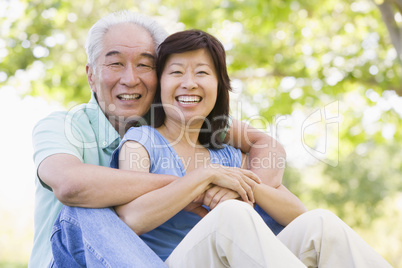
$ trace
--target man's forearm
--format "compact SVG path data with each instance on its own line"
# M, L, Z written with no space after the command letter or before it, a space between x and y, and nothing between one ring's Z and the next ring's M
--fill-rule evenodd
M226 137L225 141L234 147L239 149L244 153L249 155L249 161L247 167L249 169L258 175L264 183L273 187L278 187L282 182L283 171L285 167L286 157L286 153L281 144L269 135L242 122L237 120L233 120Z
M68 205L72 206L89 207L93 208L115 206L125 204L148 192L158 189L167 185L173 181L176 177L168 175L163 175L121 170L96 166L89 167L85 167L88 175L92 177L88 180L88 176L82 178L78 184L80 186L77 194L70 195L68 201ZM102 170L97 168L102 168Z
M281 145L277 141L275 147L263 146L266 142L273 138L266 136L255 142L251 147L249 152L248 163L248 169L249 169L258 175L263 182L264 183L272 187L277 187L282 184L282 178L286 163L286 155L285 151Z
M43 181L52 188L56 198L65 205L83 207L97 208L115 206L125 204L150 191L163 187L176 179L176 176L166 175L162 175L131 171L121 170L89 164L84 164L73 156L60 154L49 157L43 161L39 167L38 174Z

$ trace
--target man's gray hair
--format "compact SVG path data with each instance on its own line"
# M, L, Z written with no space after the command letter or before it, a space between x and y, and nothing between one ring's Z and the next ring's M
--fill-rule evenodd
M137 13L131 12L126 10L122 10L110 14L100 19L93 25L89 31L86 42L85 46L87 57L87 61L90 66L96 71L96 62L102 50L103 38L111 26L122 23L130 23L135 24L142 27L149 32L153 39L155 44L155 51L157 51L158 46L162 43L167 36L168 35L164 28L153 19L144 15ZM126 33L129 34L136 34L134 33Z

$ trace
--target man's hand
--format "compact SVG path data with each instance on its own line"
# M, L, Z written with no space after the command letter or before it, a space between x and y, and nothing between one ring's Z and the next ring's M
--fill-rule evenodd
M236 192L226 188L224 188L217 186L213 186L213 187L209 189L205 192L203 200L203 204L207 206L212 210L213 209L219 204L227 200L234 199L241 200L241 199L240 195ZM253 206L253 203L249 201L248 202L246 202Z
M193 202L189 204L182 210L186 211L191 212L196 214L202 218L208 214L208 210L202 206L202 203L199 203Z

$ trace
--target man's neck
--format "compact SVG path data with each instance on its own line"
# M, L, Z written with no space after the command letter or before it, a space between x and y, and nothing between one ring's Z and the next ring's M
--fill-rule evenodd
M123 137L128 130L129 129L138 125L138 121L136 120L126 121L114 120L110 120L109 118L109 121L115 129L119 134L122 139Z

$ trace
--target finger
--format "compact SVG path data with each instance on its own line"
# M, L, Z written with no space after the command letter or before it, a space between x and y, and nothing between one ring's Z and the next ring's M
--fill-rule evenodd
M211 204L210 208L213 209L218 205L223 202L227 200L234 199L236 199L240 197L238 193L234 191L227 189L221 189L218 194L222 196L218 199L220 200L214 198L213 202L211 202Z
M235 191L236 191L244 201L250 201L249 199L249 195L247 191L246 190L247 187L249 187L244 181L241 177L242 176L235 176L237 177L235 181L234 182L234 188L231 189Z
M253 192L256 184L257 183L253 180L252 180L246 176L244 179L245 183L249 186L252 192Z
M205 192L204 201L203 199L203 204L209 207L214 197L219 191L220 187L218 186L213 186L213 187L209 189Z
M245 202L249 201L254 203L255 202L254 197L254 195L252 187L247 183L246 182L248 178L247 176L243 176L240 181L241 186L245 191L248 198L247 199L247 200L244 199Z
M219 169L219 172L215 173L215 179L213 183L219 186L230 189L237 192L241 197L245 201L254 201L253 194L251 187L244 181L248 178L241 170L242 169L236 168L223 167ZM250 178L249 180L250 184L252 184ZM249 199L249 195L250 197L252 199ZM250 175L251 177L251 172Z
M254 203L250 202L245 202L248 204L254 208Z
M215 208L217 204L219 204L223 196L225 196L230 190L222 188L219 189L219 190L214 196L210 203L210 206L208 206L212 209Z
M261 183L262 182L260 178L259 179L258 175L251 171L246 169L239 169L240 171L241 172L249 178L254 181L258 183Z
M205 192L196 197L193 201L193 203L202 204L203 204L204 199L205 195Z

